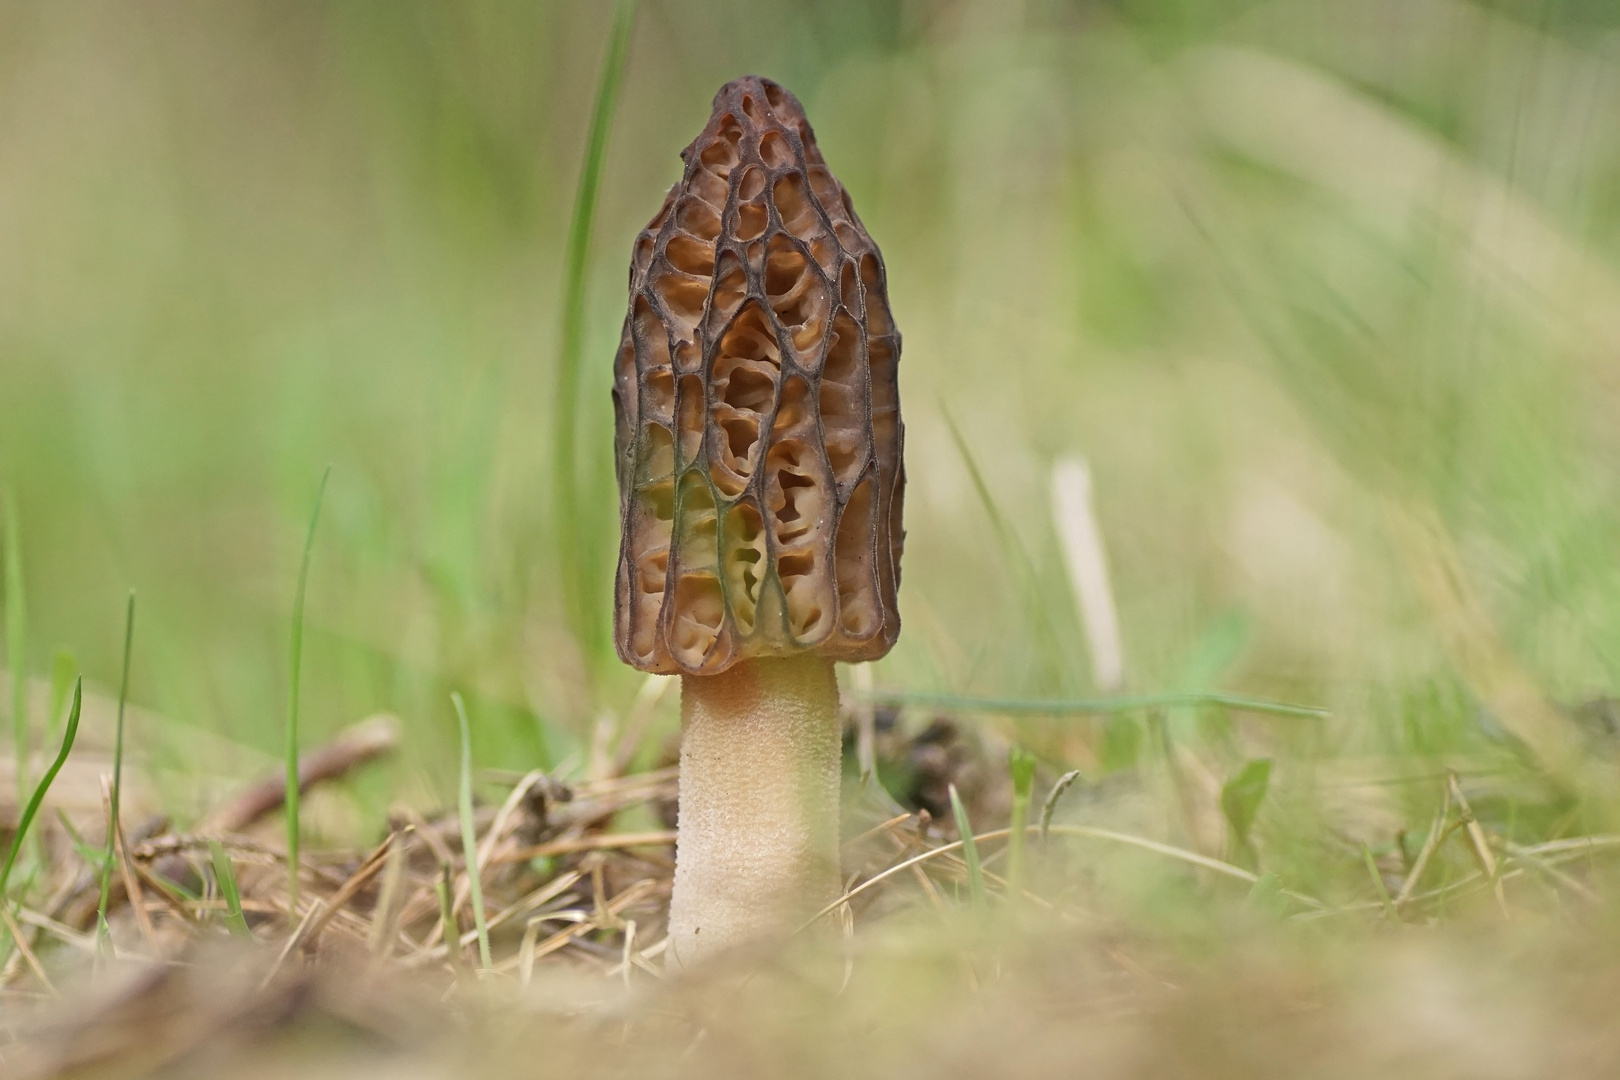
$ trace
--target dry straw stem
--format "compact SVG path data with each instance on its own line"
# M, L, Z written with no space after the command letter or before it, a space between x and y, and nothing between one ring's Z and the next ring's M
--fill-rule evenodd
M1386 505L1386 521L1450 659L1469 686L1490 711L1529 750L1536 764L1556 783L1567 788L1577 784L1587 771L1582 743L1573 723L1550 703L1508 648L1494 619L1472 583L1449 529L1431 508L1391 503Z
M1451 800L1457 805L1473 851L1486 877L1492 884L1497 903L1504 917L1511 917L1500 876L1498 863L1489 845L1484 829L1479 823L1461 790L1456 774L1452 773L1448 778L1448 788Z
M1046 830L1047 834L1098 839L1140 848L1253 884L1260 880L1259 875L1216 859L1146 838L1104 829L1073 825L1050 825ZM799 929L804 929L857 896L895 875L927 861L952 854L963 848L964 840L958 840L931 849L901 862L877 874L824 907ZM1325 910L1326 905L1312 897L1290 890L1281 890L1282 894L1312 909ZM999 829L975 835L972 839L975 844L1007 837L1011 829ZM1028 826L1027 831L1040 833L1040 826Z
M22 930L11 912L9 904L0 903L0 917L4 920L5 926L19 954L50 996L59 999L61 995L46 973L30 944L27 936Z
M1082 457L1059 459L1052 471L1053 512L1075 600L1084 628L1092 659L1093 683L1104 694L1118 693L1126 683L1122 637L1111 585L1102 531L1096 513L1090 467Z
M1423 845L1393 903L1398 910L1411 900L1430 861L1449 831L1448 822L1451 804L1451 788L1449 781L1443 787L1442 805L1436 816Z

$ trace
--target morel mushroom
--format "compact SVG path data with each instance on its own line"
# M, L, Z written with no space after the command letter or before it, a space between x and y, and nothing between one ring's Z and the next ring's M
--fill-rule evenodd
M730 944L782 934L838 896L840 737L835 661L869 661L887 654L900 630L897 605L904 478L897 382L900 337L890 316L882 258L820 153L799 101L777 84L751 75L721 87L708 126L683 153L685 171L633 248L630 296L614 386L622 539L616 586L616 644L621 659L641 670L683 676L677 865L670 917L670 962L685 966Z

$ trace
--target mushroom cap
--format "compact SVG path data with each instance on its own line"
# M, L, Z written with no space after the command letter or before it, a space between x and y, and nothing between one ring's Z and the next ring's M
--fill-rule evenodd
M830 660L861 661L882 657L897 639L904 475L897 372L901 341L890 314L883 261L842 186L826 166L798 99L772 81L748 75L720 88L707 127L683 152L685 172L633 246L629 306L615 370L616 456L621 503L621 549L616 582L615 640L620 659L646 672L716 674L747 658L814 652Z

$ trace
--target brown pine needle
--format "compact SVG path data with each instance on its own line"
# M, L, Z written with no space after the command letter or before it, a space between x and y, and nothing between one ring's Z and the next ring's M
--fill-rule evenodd
M60 999L60 994L48 976L29 943L26 936L10 912L9 906L0 902L0 915L20 954L48 994L52 997Z
M606 833L553 841L498 855L491 862L495 864L525 862L531 859L592 851L600 851L642 846L666 846L674 844L677 835L672 829L638 833Z

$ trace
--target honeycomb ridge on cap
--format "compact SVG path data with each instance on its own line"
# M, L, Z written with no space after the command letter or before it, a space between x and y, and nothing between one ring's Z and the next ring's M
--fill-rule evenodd
M722 86L706 129L682 152L685 173L634 243L627 314L615 368L616 461L621 511L621 547L616 580L615 641L621 660L647 672L715 674L744 659L812 651L831 660L864 661L884 656L897 638L904 468L897 376L901 339L891 317L882 257L823 158L798 100L774 82L750 75Z

